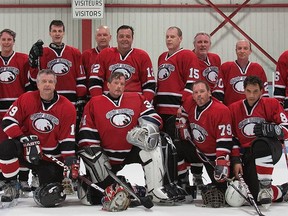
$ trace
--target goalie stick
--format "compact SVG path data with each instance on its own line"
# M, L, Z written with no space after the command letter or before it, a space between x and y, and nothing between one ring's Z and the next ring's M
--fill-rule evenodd
M151 209L154 205L150 197L151 196L140 197L125 183L123 182L104 164L105 167L110 177L111 177L118 183L132 196L141 204L146 208Z
M255 201L249 189L247 184L245 182L241 174L238 174L239 179L240 181L243 185L247 193L247 197L233 184L231 184L232 180L228 178L225 179L239 194L240 195L252 206L254 207L259 216L265 216L260 210ZM187 139L195 148L199 156L203 161L209 163L214 169L215 167L215 166L205 154L199 150L199 149L196 145L191 139L192 138L187 137Z

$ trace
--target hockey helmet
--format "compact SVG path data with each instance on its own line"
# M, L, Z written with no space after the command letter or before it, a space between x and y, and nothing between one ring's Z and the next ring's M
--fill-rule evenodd
M233 207L238 207L242 206L245 202L246 201L244 197L240 195L240 191L246 198L247 196L247 192L244 187L242 183L241 185L241 182L237 180L235 180L229 184L226 190L225 195L225 199L228 204ZM239 191L238 193L233 187L234 185ZM232 183L233 185L232 187Z

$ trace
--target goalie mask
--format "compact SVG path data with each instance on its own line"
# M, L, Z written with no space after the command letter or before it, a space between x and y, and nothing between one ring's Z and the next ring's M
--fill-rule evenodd
M245 202L246 201L244 197L243 197L235 190L231 184L233 184L246 198L247 196L247 192L243 186L240 181L236 180L232 182L228 186L225 193L225 199L228 204L233 207L238 207L242 206Z
M225 202L224 193L214 185L210 184L204 186L201 192L202 198L204 205L209 206L213 208L218 208L223 207L225 206Z

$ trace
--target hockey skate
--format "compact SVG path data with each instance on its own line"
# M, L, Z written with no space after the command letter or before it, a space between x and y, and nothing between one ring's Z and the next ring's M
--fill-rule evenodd
M74 187L72 181L72 180L67 177L66 177L62 180L62 184L64 188L64 194L69 195L70 195L74 194L75 190L74 192Z
M5 181L4 180L0 180L0 191L4 190L3 189L4 184L5 186Z
M201 195L201 191L204 185L202 177L202 174L193 174L193 186L196 186L198 190L200 193Z
M31 188L28 183L27 181L20 181L20 197L23 198L28 198L29 196L30 191L31 193Z
M1 197L1 207L4 208L8 208L17 205L19 196L19 183L15 180L11 180L13 181L8 182L3 186L4 192L4 193Z
M282 196L280 201L288 202L288 192L287 194L288 190L288 183L284 183L284 184L278 186L280 189L282 193Z
M33 174L31 184L31 191L35 191L39 186L39 180L38 176L37 176Z
M265 209L268 209L270 206L272 202L272 194L273 192L271 186L271 180L267 179L263 179L265 180L260 180L259 184L260 188L258 195L257 200Z

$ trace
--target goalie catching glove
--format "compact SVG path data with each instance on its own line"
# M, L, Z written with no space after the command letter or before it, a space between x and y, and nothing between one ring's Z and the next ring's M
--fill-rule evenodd
M40 39L34 44L33 45L31 49L30 48L29 57L29 63L32 68L37 68L39 63L38 60L39 57L43 55L43 46L44 42Z
M126 139L129 143L138 147L146 151L150 151L154 150L157 146L160 138L159 129L157 125L142 118L141 119L140 117L139 122L140 127L138 126L135 127L127 133Z
M105 195L104 196L102 199L103 208L102 209L107 211L116 212L125 210L129 207L130 201L128 192L121 186L119 184L115 183L106 188L104 192Z
M42 157L42 152L39 139L38 140L38 136L34 135L30 135L26 136L23 136L19 138L20 143L22 143L23 144L24 156L27 161L32 164L37 165L39 164L39 161Z
M275 138L279 140L283 140L284 135L282 130L281 127L275 124L266 123L262 122L263 123L256 123L253 131L257 137L262 137Z
M226 157L222 156L218 157L215 162L216 163L214 171L214 177L217 182L224 182L227 177L229 177L230 168L230 164L229 157L228 154Z

